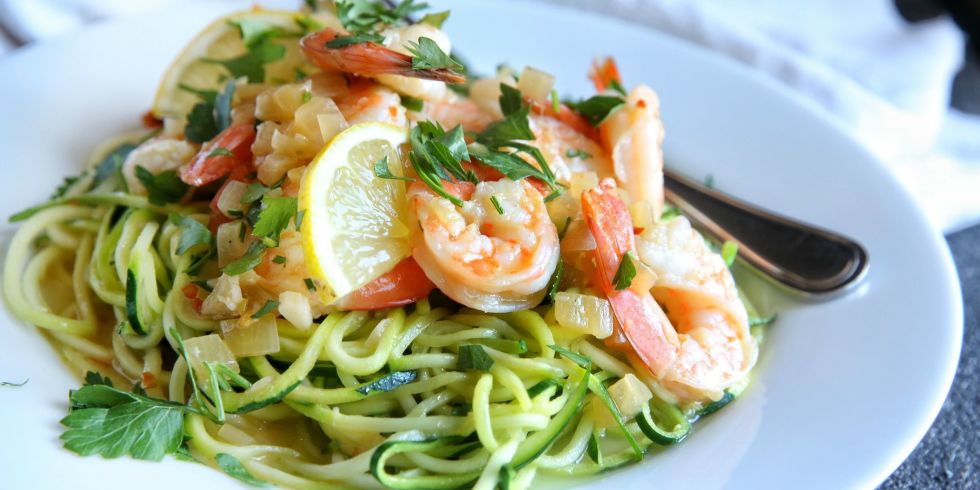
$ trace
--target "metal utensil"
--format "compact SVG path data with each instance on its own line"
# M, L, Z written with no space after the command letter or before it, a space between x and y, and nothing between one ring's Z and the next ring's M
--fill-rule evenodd
M730 241L738 243L738 258L784 290L809 300L819 301L831 299L853 289L864 278L869 262L868 254L860 244L848 237L782 216L741 201L669 170L665 170L665 191L667 200L679 208L700 230L719 242Z

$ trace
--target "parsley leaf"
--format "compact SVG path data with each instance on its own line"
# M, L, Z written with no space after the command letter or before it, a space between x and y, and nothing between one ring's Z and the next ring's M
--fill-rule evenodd
M409 181L414 181L413 178L394 175L391 171L388 162L388 157L387 155L376 162L374 166L374 172L376 177L385 179Z
M218 94L218 92L213 90L204 90L195 88L182 83L178 84L179 89L196 95L201 98L203 102L213 105Z
M165 171L155 175L143 167L136 165L135 172L137 177L147 190L150 203L157 205L162 205L166 203L175 203L181 200L186 194L189 188L177 175L176 171L172 170Z
M490 197L490 201L499 215L503 215L504 213L503 209L499 201L496 196L497 195L493 195Z
M279 305L279 301L273 300L267 300L260 309L250 316L253 319L259 319L275 310Z
M393 8L386 7L382 2L371 0L335 0L335 4L337 16L346 30L354 34L380 30L387 26L402 23L404 18L417 11L428 7L423 3L417 3L413 0L403 0Z
M281 255L276 255L272 260L273 263L279 264L281 265L286 263L287 262L287 258L286 257Z
M560 256L554 273L547 288L547 298L549 303L554 303L556 294L557 294L562 278L564 269L564 261Z
M568 159L569 158L592 159L592 155L580 149L567 149L565 155Z
M681 215L680 209L676 207L669 204L665 204L664 208L661 214L660 219L662 221L666 221Z
M459 346L457 365L457 369L462 370L475 370L488 371L493 366L494 361L486 352L483 346L474 344Z
M597 127L607 118L625 104L625 100L621 96L601 95L597 95L580 102L570 104L571 108L586 118L586 119L592 126Z
M729 241L725 241L722 247L721 251L721 255L727 267L731 267L736 259L738 251L738 244L734 242Z
M232 152L226 148L222 147L215 148L209 153L208 158L219 156L233 156Z
M261 487L268 486L268 484L252 475L242 464L238 459L231 455L226 453L218 453L215 458L216 463L225 473L249 485Z
M244 77L251 83L263 83L265 79L265 72L264 65L280 59L285 55L286 47L281 44L274 43L267 38L250 47L246 53L235 58L225 59L201 58L206 62L220 65L229 71L233 79Z
M68 428L61 436L66 448L83 456L99 454L107 458L129 455L137 459L158 461L168 454L175 454L183 441L183 416L188 407L172 402L150 398L141 393L128 392L115 388L99 375L90 374L85 377L89 384L69 393L70 413L60 422Z
M221 270L228 275L238 275L253 269L261 263L264 257L267 246L257 239L251 243L243 256L232 262L225 265Z
M242 40L246 47L252 47L267 40L281 35L280 29L265 22L248 18L241 19L228 22L237 27Z
M196 220L187 216L173 213L169 215L169 221L180 229L180 237L177 249L177 254L182 255L191 249L200 245L211 245L213 238L212 234L209 229Z
M270 240L274 243L278 243L281 232L287 227L290 221L297 211L297 202L296 198L290 197L283 197L271 198L267 197L262 200L263 205L257 221L254 226L252 234L257 237Z
M403 94L399 94L400 102L403 107L407 110L416 112L420 112L424 109L424 104L423 100L415 97L408 96Z
M425 37L420 37L417 42L409 41L406 46L409 52L413 55L412 60L412 70L447 69L458 72L462 71L464 67L440 48L436 42L429 38Z
M376 43L380 44L385 40L383 35L372 33L363 33L359 34L354 34L346 36L338 36L326 43L326 47L330 49L337 49L342 48L356 44L367 43Z
M450 10L440 12L430 13L425 14L418 22L420 24L427 24L437 28L441 28L444 23L450 15Z
M312 278L304 278L303 280L305 285L310 292L315 292L317 289L316 283L314 282Z
M202 102L195 105L188 114L185 129L185 136L187 140L197 143L202 143L212 139L220 132L214 117L214 106L206 102Z
M637 272L634 264L633 263L633 252L628 252L623 255L619 266L613 278L613 284L616 290L624 290L629 288Z
M228 128L231 124L231 116L232 102L236 87L234 80L230 80L226 84L222 91L219 93L215 99L213 110L213 116L217 130L220 132Z
M557 345L548 346L558 354L568 359L588 371L591 371L592 367L592 363L591 359L584 355L570 351Z
M266 187L260 183L252 183L247 186L245 191L242 196L241 203L244 204L252 203L262 198L265 194L271 190L270 188Z
M92 183L92 187L95 187L107 180L118 172L126 158L138 145L131 143L123 143L109 152L95 168L95 173Z

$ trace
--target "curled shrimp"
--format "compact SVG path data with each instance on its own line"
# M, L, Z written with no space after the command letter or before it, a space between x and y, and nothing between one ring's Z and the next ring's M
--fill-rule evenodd
M413 183L406 195L423 231L413 247L413 256L428 276L443 293L461 304L487 312L507 312L534 307L543 298L547 284L557 265L559 254L557 230L549 218L541 193L526 180L516 181L504 179L494 182L481 182L474 186L468 183L443 183L465 202L459 208L421 183Z
M613 173L622 188L626 189L632 203L647 202L650 206L654 216L660 216L664 201L663 180L663 161L662 146L664 130L660 117L660 107L658 95L647 85L638 85L632 89L626 97L624 106L610 115L598 128L600 142L611 157ZM598 91L602 92L614 84L621 87L619 72L611 58L607 58L603 64L595 64L590 75Z
M677 218L661 224L646 234L649 241L640 254L657 275L652 291L616 290L612 280L624 256L636 252L631 218L625 204L617 195L614 181L606 178L599 187L582 193L583 213L596 240L597 283L608 298L623 335L632 349L661 385L683 402L718 400L727 388L746 374L755 362L757 348L750 334L746 311L739 301L732 277L720 256L712 253L684 219Z
M412 69L412 57L379 44L371 42L359 43L337 48L328 48L327 44L343 34L330 28L325 29L305 36L300 43L305 54L312 62L322 69L329 71L337 71L370 77L388 74L453 83L461 83L466 80L464 76L446 68L432 69Z

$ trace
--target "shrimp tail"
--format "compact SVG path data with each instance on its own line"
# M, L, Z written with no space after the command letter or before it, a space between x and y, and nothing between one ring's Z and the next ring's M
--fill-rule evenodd
M308 59L323 70L336 71L369 77L384 74L391 74L450 83L465 83L465 76L446 68L434 69L413 69L411 56L393 50L373 42L364 42L337 48L331 48L326 45L342 33L328 28L303 37L300 44Z
M614 83L622 85L621 77L617 65L612 57L607 57L600 62L598 59L594 60L588 75L594 86L597 92L602 92L608 88Z
M604 179L597 188L582 193L582 210L596 243L595 256L597 267L596 282L608 299L622 333L639 357L655 376L662 377L676 360L677 354L673 346L677 344L677 336L666 315L648 291L639 292L628 288L617 291L613 283L613 279L624 256L631 252L635 255L632 219L625 204L617 195L615 182L611 179Z

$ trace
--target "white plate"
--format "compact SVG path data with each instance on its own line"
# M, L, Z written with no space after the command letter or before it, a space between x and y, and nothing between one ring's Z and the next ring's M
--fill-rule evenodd
M666 151L670 164L691 176L713 175L717 187L775 210L854 236L867 247L873 265L862 290L829 304L797 304L771 294L766 296L780 314L762 351L754 382L743 398L700 425L685 443L633 467L602 476L591 488L699 488L868 488L880 482L907 456L935 418L951 382L961 342L962 314L959 286L946 245L895 178L815 108L793 97L779 86L731 62L672 39L632 25L576 11L528 3L456 1L448 28L457 46L486 73L504 59L517 68L529 63L556 74L561 92L583 96L591 92L584 75L594 55L615 54L627 83L647 82L659 91L667 130ZM22 51L0 61L1 216L43 200L65 175L76 173L88 152L103 138L134 126L150 104L160 74L179 49L198 29L230 7L211 3L108 24ZM236 488L234 481L203 466L167 460L161 464L76 456L60 448L58 420L64 415L67 390L77 384L35 330L1 313L0 379L13 381L31 378L24 388L0 388L0 450L4 488L130 488ZM14 227L4 224L2 237L8 242Z

